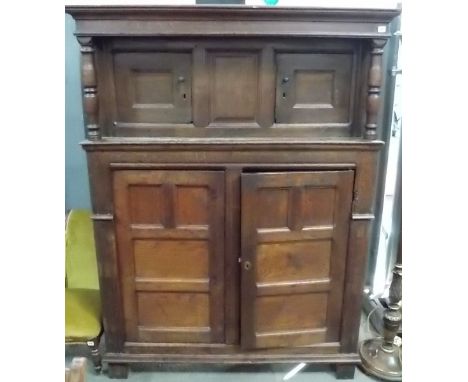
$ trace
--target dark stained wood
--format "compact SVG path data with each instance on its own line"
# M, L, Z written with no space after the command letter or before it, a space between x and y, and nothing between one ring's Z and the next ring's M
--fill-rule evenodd
M165 343L161 344L155 343L141 343L127 342L125 345L125 351L130 354L183 354L188 355L196 353L207 356L214 355L235 355L241 353L259 358L271 355L275 357L281 357L300 356L314 354L339 354L339 343L335 342L317 343L309 346L285 348L251 349L247 352L240 352L239 345L217 344L183 343Z
M126 339L131 341L188 342L222 342L224 338L224 315L223 262L224 244L223 239L224 177L222 172L150 171L116 171L114 177L115 214L123 301L126 323ZM197 235L200 230L205 235ZM152 206L146 209L142 206Z
M230 354L212 354L208 355L202 354L188 354L150 353L146 354L141 352L130 354L108 353L106 360L110 362L141 363L151 362L152 363L162 363L179 362L199 364L201 363L222 364L261 364L263 363L284 364L304 362L316 365L321 364L339 363L340 364L357 364L359 361L359 354L341 354L319 353L311 352L302 354L262 353L257 354L249 352Z
M371 218L361 220L353 220L350 225L350 236L348 252L349 253L346 267L345 292L343 302L343 308L347 313L344 317L341 326L342 332L348 334L342 338L342 352L353 351L357 348L359 334L360 316L363 292L365 272L359 271L366 268L368 249Z
M231 363L337 363L337 377L351 377L358 361L357 346L361 299L370 228L372 223L379 151L384 142L378 141L379 88L382 82L381 53L389 33L388 23L400 10L287 8L275 7L70 6L65 8L76 20L83 55L82 78L88 140L82 143L87 152L106 341L104 361L109 363L109 377L126 378L129 363L150 362Z
M129 122L134 124L157 121L159 123L191 123L192 117L191 98L192 80L191 55L187 53L145 52L116 52L113 56L115 83L115 90L117 106L117 119L113 122L117 127Z
M287 169L306 169L355 168L361 172L360 180L356 179L356 188L361 198L353 204L355 217L368 219L372 216L370 208L371 192L368 186L372 180L377 154L376 150L379 146L374 143L358 144L354 140L352 144L328 142L294 146L289 145L277 146L279 150L271 151L271 143L246 146L247 150L239 151L235 142L230 144L206 146L194 145L187 146L181 145L179 140L179 145L162 146L153 144L141 146L121 144L117 145L110 145L104 141L100 144L86 144L86 148L91 149L88 154L92 164L90 168L97 178L102 180L111 179L112 171L121 169L148 170L162 168L168 169L207 168L218 169L223 166L219 161L229 159L226 163L238 163L242 168L261 170L278 168ZM110 208L108 195L113 193L107 182L100 182L100 186L93 191L93 202L101 206L97 211L104 212ZM327 213L323 214L314 213L321 224L326 226L326 219ZM319 203L325 204L327 199L319 194L314 195ZM236 174L233 179L232 187L239 187L235 180L240 167L237 167ZM325 233L312 231L307 234L317 235ZM183 165L173 163L183 161ZM98 147L101 151L93 151ZM146 151L138 150L146 147ZM280 155L283 151L288 155ZM115 151L108 151L111 147ZM360 213L367 210L367 214ZM234 201L230 205L235 206Z
M233 166L226 169L225 176L226 185L225 186L226 193L225 226L225 268L224 272L225 282L225 339L226 344L239 344L240 340L240 289L239 291L240 279L239 258L241 257L240 248L240 201L241 193L240 186L241 168Z
M321 36L367 38L390 37L390 32L387 24L401 12L395 9L345 9L268 7L236 6L212 7L176 6L67 6L65 10L77 20L77 35L113 36L188 36L192 35L223 36ZM387 26L379 31L379 26Z
M188 127L246 128L271 127L288 130L290 134L296 134L305 129L323 127L339 129L349 135L363 128L363 121L355 120L352 112L362 101L357 97L356 74L364 57L360 57L361 43L335 39L328 41L299 39L286 44L280 40L251 40L246 51L243 39L230 39L230 50L225 50L226 42L198 38L185 41L174 40L144 39L131 44L121 39L103 44L103 51L99 58L100 71L107 74L102 76L103 102L108 111L101 112L105 135L134 136L136 128L157 129L159 135L165 129L174 133L178 129L184 134L199 134L206 129L190 129L186 131ZM286 75L285 69L291 79L286 85L281 82ZM205 134L212 136L217 135L208 128ZM261 134L266 135L276 133L266 130ZM320 101L322 93L329 101ZM285 89L290 96L282 98ZM277 98L275 113L275 93Z
M278 70L276 80L276 122L281 123L318 124L350 126L352 122L352 108L354 104L356 66L353 69L353 57L355 53L333 53L329 54L319 53L292 53L278 54L276 59Z
M93 219L97 258L101 297L103 304L103 321L104 331L106 335L106 347L108 351L122 351L125 338L125 330L123 313L121 309L121 291L120 286L117 281L120 276L118 269L118 263L116 253L116 246L113 220L99 220Z
M241 334L243 348L302 346L318 342L339 340L346 251L354 175L353 171L334 172L260 173L242 174L242 308ZM308 233L318 230L326 234L313 237ZM320 197L315 201L314 195L318 190ZM311 200L316 205L311 209Z
M259 52L218 52L208 52L208 75L210 79L210 124L232 124L254 125L258 124L257 119L261 89L259 89Z
M93 39L89 37L79 37L78 40L81 46L81 76L83 99L83 107L87 137L91 140L96 140L100 139L101 133L98 121L99 110L98 112L97 78L95 62L95 48Z
M386 40L380 39L375 39L372 41L371 62L369 71L368 84L367 117L365 128L366 128L365 137L369 139L377 139L377 124L380 107L380 91L382 79L382 62L383 48L386 43Z

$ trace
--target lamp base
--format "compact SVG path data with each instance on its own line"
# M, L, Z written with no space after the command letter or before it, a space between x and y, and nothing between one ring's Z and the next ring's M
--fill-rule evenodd
M363 369L367 372L382 379L390 381L402 381L402 374L401 351L400 347L393 345L392 350L388 350L382 347L384 340L381 338L374 338L362 342L360 349L360 354Z

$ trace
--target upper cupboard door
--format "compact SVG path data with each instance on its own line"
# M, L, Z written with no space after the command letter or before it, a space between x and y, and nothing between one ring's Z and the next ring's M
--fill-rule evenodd
M192 119L191 94L192 83L192 56L188 53L163 53L147 52L143 53L129 52L115 53L114 60L115 86L117 113L117 123L190 123Z
M224 294L223 290L224 222L224 173L214 171L129 171L115 171L114 180L114 196L120 277L122 288L127 341L150 342L183 342L222 343L224 339Z
M319 53L293 54L280 54L276 55L277 64L276 123L307 124L346 126L351 124L354 88L353 53Z
M289 347L310 345L316 343L339 341L347 245L348 228L350 219L354 171L323 172L311 172L242 174L242 312L241 339L243 348Z

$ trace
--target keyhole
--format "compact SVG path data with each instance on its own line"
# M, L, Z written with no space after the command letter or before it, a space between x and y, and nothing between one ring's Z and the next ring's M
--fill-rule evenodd
M286 98L286 94L287 93L283 92L282 97L285 98Z
M183 98L186 99L186 93L183 93Z

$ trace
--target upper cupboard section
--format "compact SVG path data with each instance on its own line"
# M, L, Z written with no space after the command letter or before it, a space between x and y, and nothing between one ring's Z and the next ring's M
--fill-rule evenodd
M193 128L185 132L203 131L197 128L224 128L283 129L299 129L303 131L319 128L329 128L347 135L359 134L363 120L366 85L367 61L364 47L360 41L331 39L324 42L313 39L278 40L242 39L203 40L149 39L133 40L129 39L104 40L97 55L100 84L101 121L107 135L138 135L139 128L151 128L156 132ZM204 134L209 134L209 130L203 129Z

